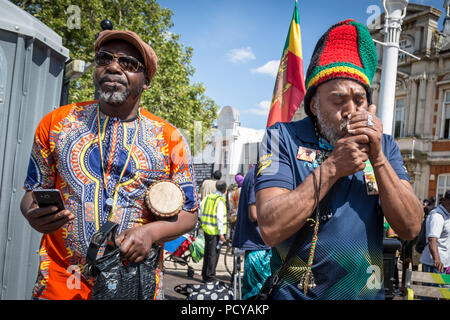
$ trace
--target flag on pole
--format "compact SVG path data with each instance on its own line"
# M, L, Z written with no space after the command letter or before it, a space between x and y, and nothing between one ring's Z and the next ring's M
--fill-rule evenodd
M293 16L285 43L280 63L276 80L268 118L267 128L277 122L289 122L300 105L304 97L306 91L305 86L303 67L303 61L298 7L296 0Z

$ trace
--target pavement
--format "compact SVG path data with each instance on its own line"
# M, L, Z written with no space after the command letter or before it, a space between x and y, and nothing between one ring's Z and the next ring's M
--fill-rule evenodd
M175 292L174 287L180 284L186 284L190 283L195 284L202 284L202 279L201 274L203 263L203 258L197 263L193 262L192 259L188 258L188 264L183 266L184 263L175 262L170 259L166 259L171 255L166 250L164 253L164 294L166 300L186 300L186 296ZM216 270L216 279L228 283L231 287L232 278L231 274L226 270L225 263L225 253L228 246L222 246ZM233 267L233 257L231 256L227 258L227 266ZM194 274L193 277L188 277L188 265L194 270ZM243 263L241 263L241 269L243 269Z

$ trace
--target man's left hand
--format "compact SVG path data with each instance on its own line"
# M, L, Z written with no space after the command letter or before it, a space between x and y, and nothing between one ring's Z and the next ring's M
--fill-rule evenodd
M384 157L382 149L382 142L383 128L382 121L376 115L376 106L372 104L368 108L368 110L359 110L349 115L349 119L347 127L348 132L353 135L367 135L369 138L369 158L372 164L377 163L383 161Z
M120 248L121 258L123 262L127 261L133 263L138 263L142 261L147 257L150 252L153 242L151 232L143 226L139 226L124 230L122 233L120 233L116 239L116 243Z

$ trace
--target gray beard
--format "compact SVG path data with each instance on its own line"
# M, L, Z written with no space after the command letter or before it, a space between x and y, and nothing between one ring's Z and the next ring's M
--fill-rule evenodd
M334 147L336 143L342 136L345 129L347 125L348 120L344 119L340 125L338 130L335 129L333 125L329 123L326 119L323 118L320 112L320 108L318 104L315 110L317 110L317 119L319 126L321 135L325 138L330 145Z
M100 88L97 90L99 95L100 100L104 101L109 104L112 105L120 105L124 103L128 98L130 96L130 92L128 89L124 92L123 93L107 91L104 91Z

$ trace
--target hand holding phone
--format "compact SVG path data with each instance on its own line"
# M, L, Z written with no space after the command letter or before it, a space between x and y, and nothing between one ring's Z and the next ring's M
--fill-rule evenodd
M59 190L53 189L43 189L39 190L35 190L26 194L30 202L24 208L30 207L28 209L24 209L24 215L32 227L37 231L46 234L51 233L57 230L67 223L74 219L75 217L69 210L65 209L63 200Z

